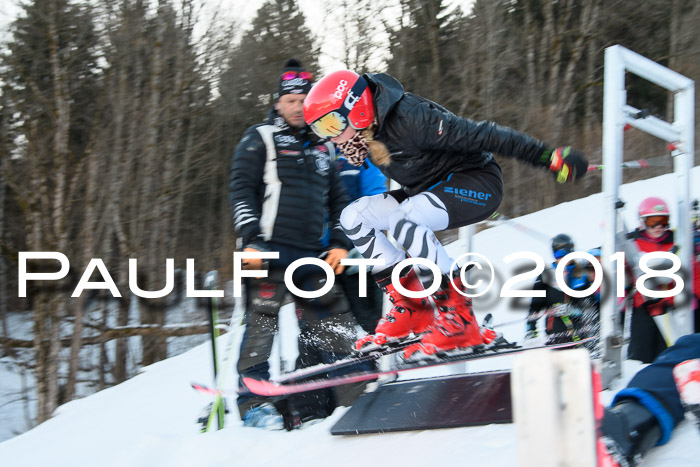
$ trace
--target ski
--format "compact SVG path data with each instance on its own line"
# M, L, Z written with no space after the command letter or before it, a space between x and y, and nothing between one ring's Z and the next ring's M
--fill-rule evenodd
M412 344L420 341L420 335L409 339L398 342L388 343L381 347L366 351L357 351L347 358L341 359L331 363L320 364L300 369L284 374L270 381L275 384L291 384L296 382L314 377L319 378L326 373L348 368L376 360L382 357L396 353L404 349ZM197 391L214 396L224 394L219 389L193 382L190 386ZM238 393L252 392L245 389L247 388L239 388Z
M382 357L396 353L404 349L410 345L420 341L420 336L392 343L388 343L381 347L375 348L370 350L356 351L348 357L336 361L331 363L314 365L314 366L303 368L281 375L273 380L275 383L286 384L316 376L333 371L350 367L377 360Z
M245 387L236 389L236 393L251 393L267 397L284 396L343 385L373 380L383 376L394 376L406 371L427 368L468 361L515 354L536 349L561 349L575 347L594 339L591 337L574 342L528 347L509 348L502 350L484 350L443 357L432 360L423 360L416 362L412 362L405 366L382 371L362 371L329 378L317 378L304 381L281 384L274 381L263 381L245 377L241 378ZM227 391L220 390L197 384L191 385L196 390L209 394L219 394L224 395Z
M386 344L372 348L356 351L348 357L326 364L320 364L296 370L272 379L273 382L280 384L285 384L306 379L333 371L350 367L377 360L381 357L391 355L400 351L411 345L420 341L421 336L414 336L400 341L386 343ZM485 317L482 323L482 327L494 329L492 313L488 313ZM502 344L500 342L498 348L509 347L513 347L517 344L510 343Z

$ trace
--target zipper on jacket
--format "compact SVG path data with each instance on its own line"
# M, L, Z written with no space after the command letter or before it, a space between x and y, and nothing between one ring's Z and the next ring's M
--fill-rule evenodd
M305 174L307 190L304 190L306 194L306 205L311 206L314 201L312 195L312 178L310 175L313 168L312 154L308 150L310 146L310 142L308 139L302 143L303 162L305 162ZM311 238L310 226L311 222L306 222L304 235L303 237L306 247L310 247L309 242ZM325 207L321 208L325 210Z

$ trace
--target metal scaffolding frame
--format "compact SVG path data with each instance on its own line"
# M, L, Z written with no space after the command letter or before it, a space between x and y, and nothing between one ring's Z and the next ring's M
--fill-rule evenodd
M694 81L619 45L605 49L603 136L603 191L605 203L605 228L602 252L603 264L607 270L611 268L610 258L620 247L616 234L621 227L618 221L617 208L622 180L623 144L625 126L629 125L668 142L671 146L676 178L677 200L674 214L678 220L675 237L679 249L678 254L681 260L685 282L684 294L691 298L693 293L692 267L693 237L691 222L690 172L694 164ZM632 73L674 93L674 121L670 123L652 116L627 104L626 100L625 77L626 72ZM621 336L614 319L617 298L614 292L601 294L601 336L605 341L603 379L607 382L619 375ZM673 313L675 327L681 330L681 335L693 332L692 298L681 302Z

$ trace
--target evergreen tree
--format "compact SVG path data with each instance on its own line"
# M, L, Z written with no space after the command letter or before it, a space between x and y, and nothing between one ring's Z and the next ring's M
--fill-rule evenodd
M249 30L244 34L240 42L231 55L228 66L221 79L221 109L229 115L230 128L237 142L246 127L263 121L269 111L279 75L287 59L294 57L301 61L306 70L313 72L317 79L319 70L318 61L319 48L315 44L315 38L305 24L305 18L295 0L268 0L258 11Z
M453 99L457 86L453 74L459 71L460 64L455 61L455 56L445 51L453 52L451 45L456 37L454 27L459 16L459 9L450 9L444 0L419 1L415 0L401 0L402 14L400 18L402 23L390 30L390 48L391 57L388 61L388 72L398 78L407 90L433 100L453 109L460 104Z

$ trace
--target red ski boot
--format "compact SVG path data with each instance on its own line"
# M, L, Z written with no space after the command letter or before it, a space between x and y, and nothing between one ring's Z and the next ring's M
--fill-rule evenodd
M457 292L451 284L448 276L443 276L443 282L441 287L432 297L438 308L439 313L434 323L427 329L420 342L409 346L404 352L404 358L408 359L417 352L421 352L426 355L433 355L437 353L458 349L464 349L492 342L497 337L494 330L486 328L482 329L477 322L472 309L472 299ZM467 291L458 275L454 280L455 285L462 291Z
M377 279L378 286L388 295L393 306L387 315L381 318L376 327L374 335L367 335L355 342L355 348L359 350L370 346L370 344L382 345L386 343L403 339L413 334L418 335L424 332L435 320L434 312L428 298L411 298L400 295L391 282L391 276ZM399 278L400 283L406 290L417 291L423 290L423 286L414 270L410 268L406 274Z

